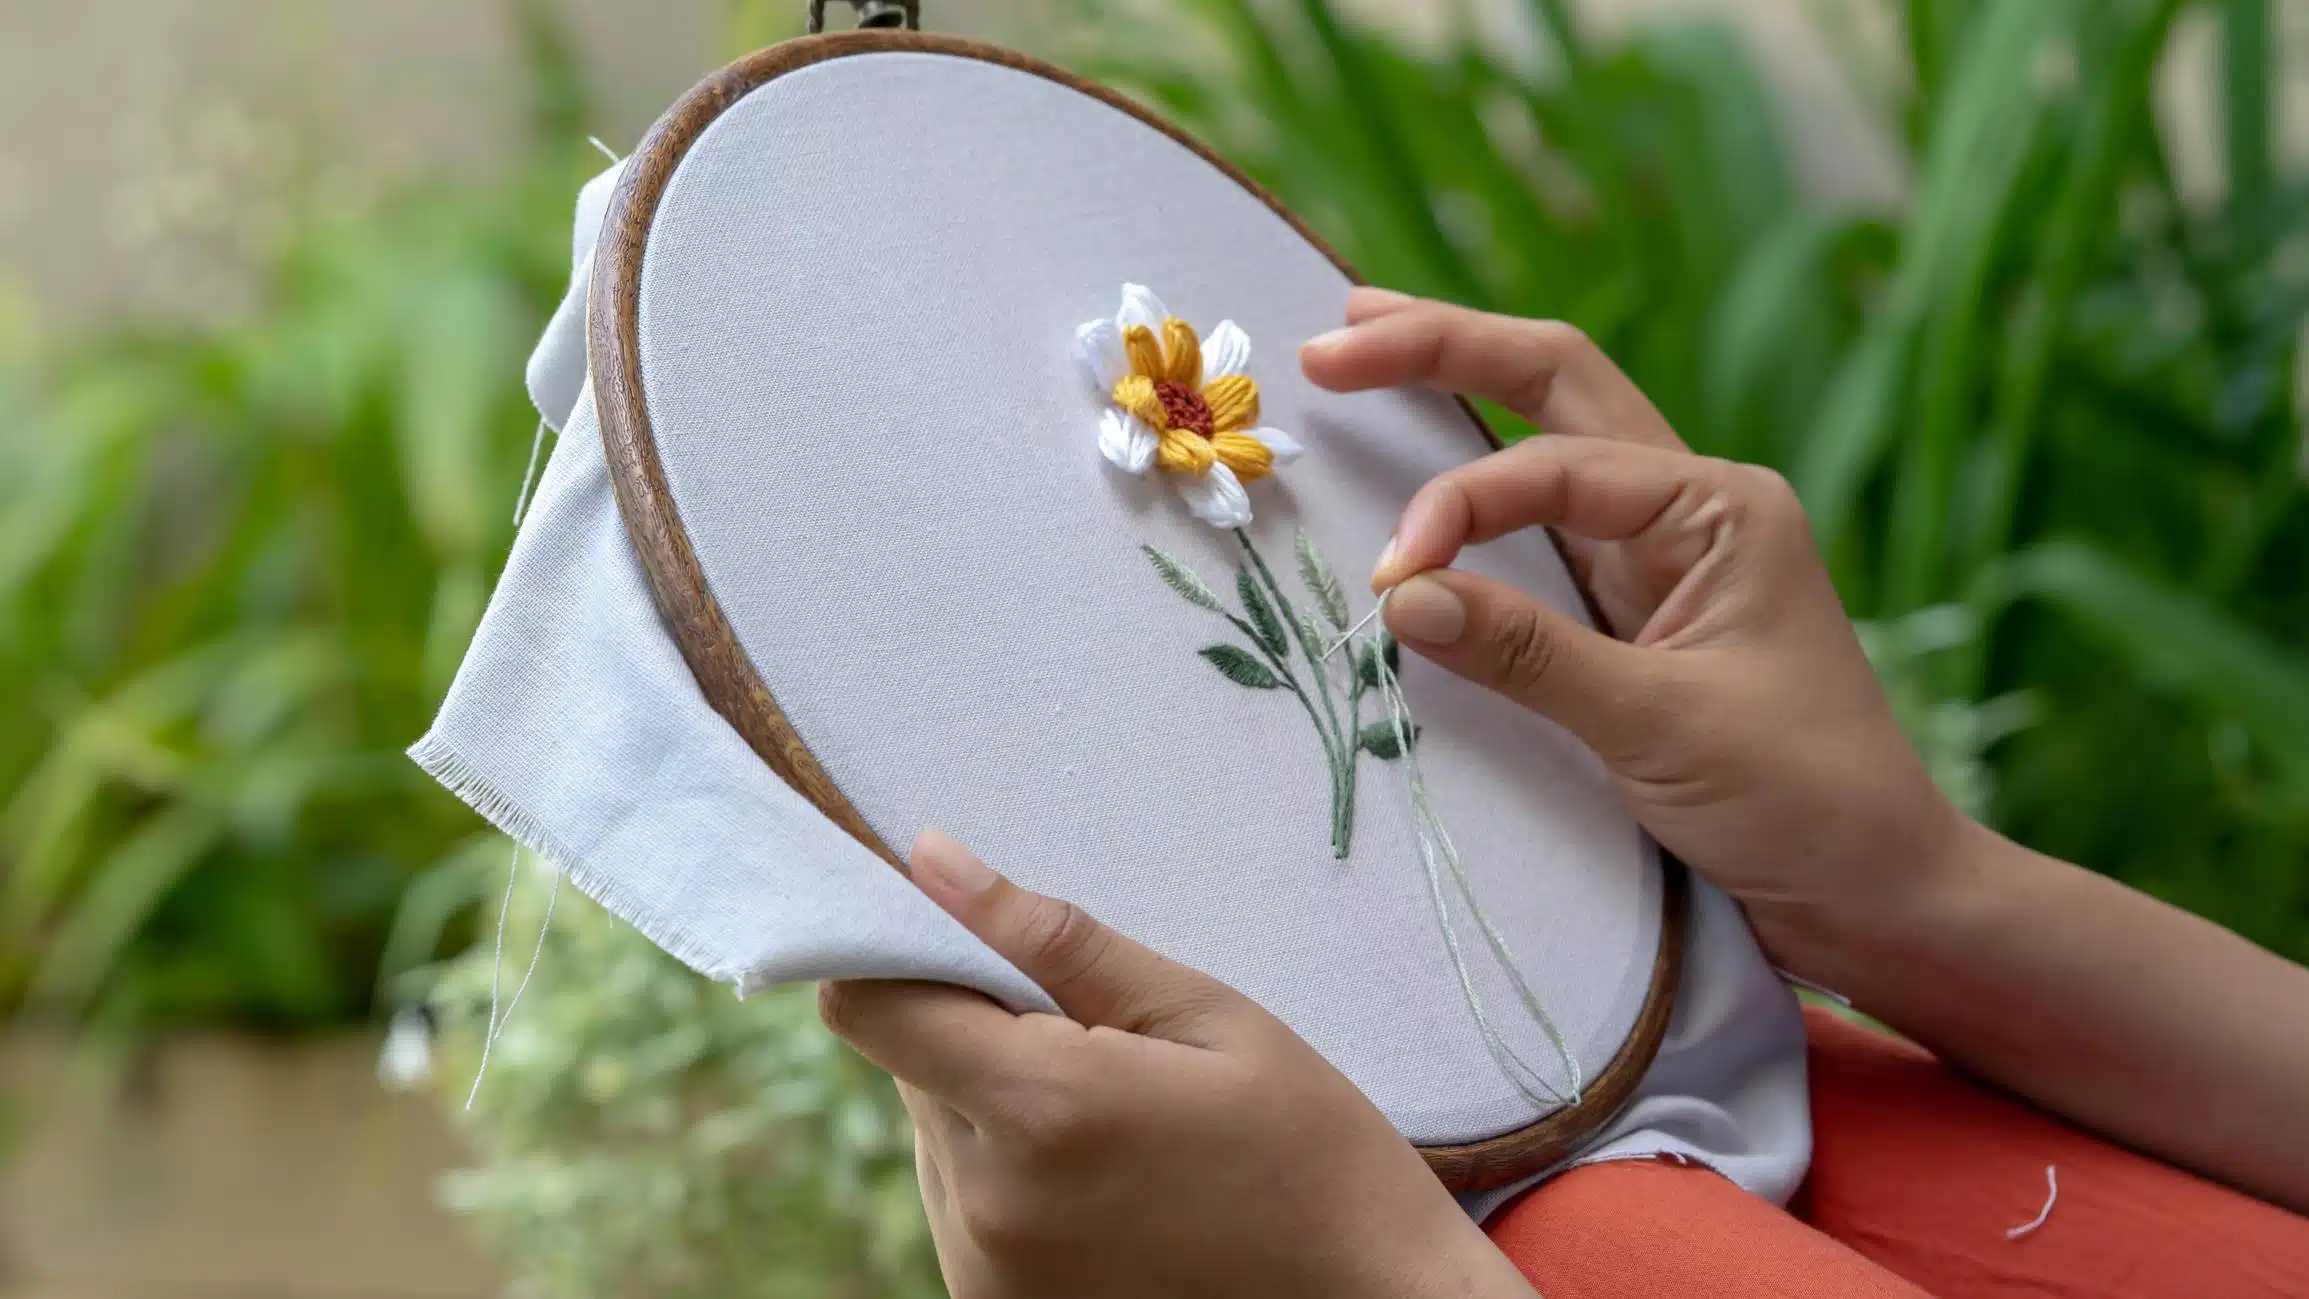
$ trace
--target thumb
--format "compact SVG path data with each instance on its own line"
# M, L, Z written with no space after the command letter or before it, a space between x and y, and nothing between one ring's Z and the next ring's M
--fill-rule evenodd
M1608 762L1630 754L1648 741L1654 691L1646 652L1614 639L1502 582L1446 568L1416 575L1391 588L1383 621L1403 644L1455 674L1493 690L1559 723Z
M1224 1011L1244 1003L1241 995L1217 980L1171 960L1113 931L1073 904L1017 887L958 842L935 829L919 833L909 855L915 884L978 937L1049 993L1068 1017L1087 1026L1102 1027L1199 1046L1212 1046Z

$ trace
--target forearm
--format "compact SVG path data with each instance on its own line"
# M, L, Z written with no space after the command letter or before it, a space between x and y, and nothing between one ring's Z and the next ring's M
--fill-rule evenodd
M2212 924L2090 872L2027 850L1983 828L1958 836L1951 860L1925 886L1844 930L1837 943L1816 949L1816 977L1852 998L1855 1005L1939 1053L1943 1058L2079 1124L2292 1209L2309 1212L2309 972Z

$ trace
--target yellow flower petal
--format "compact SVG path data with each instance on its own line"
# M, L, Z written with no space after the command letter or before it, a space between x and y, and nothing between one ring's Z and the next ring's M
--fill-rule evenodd
M1163 350L1152 329L1144 325L1132 325L1125 330L1124 337L1125 350L1133 373L1152 381L1167 378Z
M1168 368L1163 376L1192 390L1200 387L1203 367L1199 338L1191 326L1180 317L1170 316L1164 322L1163 345Z
M1274 459L1272 451L1259 439L1240 432L1221 432L1211 438L1208 445L1218 461L1234 471L1238 478L1246 482L1266 476L1271 472Z
M1164 430L1155 463L1165 471L1204 475L1219 458L1212 443L1192 433L1175 430Z
M1154 379L1144 374L1130 374L1118 381L1112 391L1111 398L1114 404L1159 432L1167 428L1167 414L1156 393ZM1151 341L1151 333L1141 328L1140 332L1147 333Z
M1260 401L1256 383L1247 376L1238 374L1216 378L1202 390L1212 413L1214 430L1221 432L1240 431L1255 427L1260 418Z

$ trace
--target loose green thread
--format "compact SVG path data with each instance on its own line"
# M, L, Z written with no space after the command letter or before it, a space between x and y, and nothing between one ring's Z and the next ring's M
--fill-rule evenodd
M1413 831L1431 906L1464 999L1487 1050L1514 1087L1544 1109L1582 1102L1584 1074L1570 1043L1523 974L1503 934L1485 912L1421 772L1416 750L1420 734L1400 689L1400 647L1383 627L1365 636L1362 629L1379 620L1384 598L1361 621L1351 622L1347 597L1333 570L1303 531L1294 539L1298 573L1314 613L1295 606L1246 532L1237 531L1247 562L1236 569L1237 615L1183 562L1151 545L1142 547L1164 582L1191 604L1221 615L1248 645L1214 644L1198 652L1224 676L1247 689L1287 690L1298 700L1316 730L1330 768L1334 854L1344 860L1350 853L1358 761L1362 754L1399 764L1405 777ZM1481 995L1450 899L1459 895L1484 949L1501 968L1519 1003L1559 1058L1564 1086L1559 1086L1508 1041ZM1379 699L1380 716L1371 722L1362 720L1365 696ZM1305 681L1293 666L1293 645L1304 660Z
M1333 569L1303 530L1296 535L1294 551L1309 609L1294 603L1248 535L1239 528L1234 532L1247 558L1235 571L1235 595L1241 613L1230 610L1216 591L1184 562L1152 545L1142 547L1164 584L1190 603L1224 617L1246 643L1209 645L1197 652L1231 682L1254 690L1286 690L1296 698L1317 732L1329 768L1333 855L1344 860L1351 850L1359 757L1365 753L1382 762L1402 758L1406 734L1384 719L1364 722L1363 700L1380 688L1382 662L1392 668L1399 652L1385 631L1358 643L1346 662L1335 667L1325 646L1324 620L1341 635L1350 629L1347 596ZM1415 728L1407 736L1415 744Z

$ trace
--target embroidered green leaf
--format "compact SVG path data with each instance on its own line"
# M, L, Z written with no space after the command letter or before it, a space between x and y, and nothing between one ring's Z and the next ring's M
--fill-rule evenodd
M1402 752L1394 722L1382 719L1364 726L1358 734L1358 744L1364 751L1381 760L1394 760L1399 758ZM1414 746L1418 741L1420 732L1418 726L1413 726L1409 732Z
M1296 536L1295 548L1299 570L1303 581L1323 613L1339 631L1344 632L1350 625L1350 611L1344 591L1335 573L1304 530L1299 530Z
M1400 674L1400 646L1391 633L1381 630L1369 640L1358 643L1355 650L1355 669L1359 681L1368 688L1379 688L1380 667L1383 663L1389 673Z
M1225 612L1218 595L1187 565L1175 557L1151 545L1144 545L1143 549L1165 583L1190 602L1214 612Z
M1284 624L1247 567L1238 566L1236 571L1238 594L1246 614L1260 641L1270 653L1278 657L1289 653Z
M1311 644L1327 650L1335 638L1323 631L1314 618L1303 611L1294 610L1294 622L1307 644Z
M1353 628L1351 609L1335 573L1306 534L1297 534L1295 549L1306 598L1296 601L1285 591L1246 532L1234 532L1248 561L1235 569L1235 589L1242 610L1239 615L1183 561L1151 545L1141 546L1166 584L1191 603L1219 614L1244 638L1241 642L1208 645L1197 652L1230 681L1249 689L1288 691L1309 716L1329 767L1333 854L1343 860L1349 855L1353 830L1357 764L1364 753L1384 762L1398 760L1418 741L1419 729L1398 711L1404 707L1400 696L1380 686L1400 660L1395 639L1381 628L1341 645ZM1383 693L1391 715L1375 722L1364 723L1366 693ZM1303 680L1288 665L1295 641L1310 674ZM1399 737L1397 719L1408 728Z
M1224 675L1236 683L1250 688L1266 690L1279 688L1281 683L1268 667L1260 662L1250 653L1234 645L1219 644L1206 647L1198 653L1209 661Z

